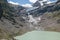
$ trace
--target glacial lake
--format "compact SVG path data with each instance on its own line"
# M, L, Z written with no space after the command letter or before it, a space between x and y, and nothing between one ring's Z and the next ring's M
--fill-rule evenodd
M30 31L32 32L28 32L23 35L14 37L16 40L60 40L60 32L56 32L46 31Z

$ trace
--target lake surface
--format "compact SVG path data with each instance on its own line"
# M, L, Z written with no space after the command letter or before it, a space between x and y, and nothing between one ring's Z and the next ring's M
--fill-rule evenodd
M31 31L33 32L29 32L23 35L14 37L16 40L60 40L60 32L55 32L43 31Z

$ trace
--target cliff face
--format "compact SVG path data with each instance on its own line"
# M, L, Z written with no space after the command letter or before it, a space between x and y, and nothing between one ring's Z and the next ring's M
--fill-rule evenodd
M7 0L0 0L0 3L7 3Z
M36 2L31 6L36 7L38 7L36 6L41 7L41 3L40 5L39 1Z
M3 14L3 10L4 10L7 3L7 0L0 0L0 20Z
M58 0L57 3L59 3L60 1L60 0Z
M23 7L18 5L14 5L7 2L7 0L0 0L0 2L2 10L1 9L0 12L1 13L1 11L3 11L2 15L1 14L0 17L1 15L2 17L0 21L0 39L12 40L9 38L11 38L16 35L18 34L18 31L19 33L22 28L23 27L28 25L23 22L26 22L22 20L25 20L21 17L20 13L21 14L20 12L24 9L26 8ZM4 35L4 36L3 37L3 35Z

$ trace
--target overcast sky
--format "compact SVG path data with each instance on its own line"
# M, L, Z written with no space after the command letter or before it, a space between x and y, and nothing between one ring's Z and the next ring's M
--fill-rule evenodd
M38 0L8 0L8 2L16 5L20 5L25 6L32 7L31 4L36 2ZM47 0L50 2L53 2L57 0L55 0ZM46 0L45 0L42 1L48 1Z

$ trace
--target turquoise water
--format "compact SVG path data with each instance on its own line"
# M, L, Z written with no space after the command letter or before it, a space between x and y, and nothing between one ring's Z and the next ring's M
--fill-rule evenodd
M54 32L42 31L31 31L33 32L29 32L21 36L19 36L13 37L17 40L60 40L60 33L58 32Z

